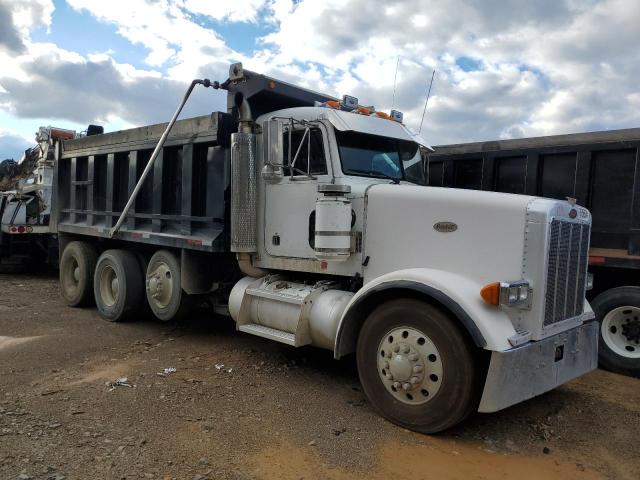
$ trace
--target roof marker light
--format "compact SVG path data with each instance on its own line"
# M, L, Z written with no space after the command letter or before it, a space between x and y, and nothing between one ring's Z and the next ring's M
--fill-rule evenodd
M352 110L357 108L358 106L358 98L348 95L344 95L342 101L342 106L347 109Z
M403 113L399 111L395 110L391 110L390 113L390 117L394 120L400 123L404 122L403 121Z

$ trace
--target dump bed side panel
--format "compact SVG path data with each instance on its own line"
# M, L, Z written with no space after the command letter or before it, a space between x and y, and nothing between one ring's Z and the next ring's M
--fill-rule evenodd
M211 115L177 121L116 237L116 239L213 252L228 252L228 207L230 172L229 143L231 126L231 115L218 112ZM55 184L55 224L58 231L106 238L110 228L114 226L151 156L152 152L167 124L160 124L66 141L58 145Z

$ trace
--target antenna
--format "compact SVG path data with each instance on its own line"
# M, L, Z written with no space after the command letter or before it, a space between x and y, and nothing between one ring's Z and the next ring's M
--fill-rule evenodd
M395 71L393 89L393 96L391 109L393 110L395 106L396 83L397 76L400 57L398 54L397 59L396 67Z
M426 99L422 117L418 134L420 134L423 124L424 119L431 90L434 78L435 72L435 68L432 73L432 76L429 84L427 97Z

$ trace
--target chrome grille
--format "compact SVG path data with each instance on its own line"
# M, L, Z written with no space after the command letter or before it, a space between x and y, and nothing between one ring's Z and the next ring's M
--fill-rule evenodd
M565 221L555 219L551 221L550 229L545 304L544 326L552 325L566 319L582 314L585 293L587 270L590 225L581 223Z

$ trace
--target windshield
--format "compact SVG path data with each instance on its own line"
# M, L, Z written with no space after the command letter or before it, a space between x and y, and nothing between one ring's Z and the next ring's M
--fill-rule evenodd
M335 131L342 167L344 174L380 178L387 178L398 181L405 180L422 185L425 184L420 151L417 143L403 140L351 131L339 131Z

